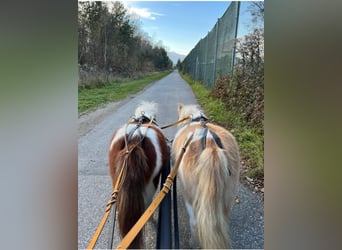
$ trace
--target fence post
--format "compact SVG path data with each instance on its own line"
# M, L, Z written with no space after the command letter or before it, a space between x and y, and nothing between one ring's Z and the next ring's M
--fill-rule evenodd
M196 61L195 76L195 81L198 81L198 68L199 62L198 55L197 53Z
M216 33L215 40L216 38L215 47L214 62L213 79L213 85L210 87L213 87L215 85L216 81L216 74L217 76L216 69L217 60L218 44L218 38L219 34L218 30L219 30L220 19L219 17L216 25Z
M207 74L208 58L208 39L209 41L208 37L209 31L206 37L206 42L205 55L205 59L204 74L204 81L203 81L206 86L207 84Z
M237 12L236 22L235 33L234 38L235 36L235 42L237 38L238 25L239 17L240 5L240 1L238 1ZM233 51L231 70L231 75L233 78L234 72L235 56L236 54L235 43L234 41Z

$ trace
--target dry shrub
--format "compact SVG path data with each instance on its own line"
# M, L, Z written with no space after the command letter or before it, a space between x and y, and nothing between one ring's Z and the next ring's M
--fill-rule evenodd
M255 30L253 33L237 41L236 47L239 58L235 70L233 78L227 77L220 77L217 81L212 91L213 96L222 100L226 104L228 111L236 112L253 128L257 129L263 133L264 121L264 71L263 48L263 30Z

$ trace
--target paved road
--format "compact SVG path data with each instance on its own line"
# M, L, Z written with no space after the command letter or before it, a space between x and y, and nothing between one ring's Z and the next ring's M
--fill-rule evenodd
M158 81L141 93L132 98L129 102L124 102L121 107L106 117L89 132L78 139L78 187L79 191L78 204L78 248L82 249L86 248L97 226L101 219L112 188L108 170L108 161L107 157L109 141L115 129L125 123L132 114L139 103L144 100L157 102L159 105L159 112L157 120L161 126L177 120L177 103L192 104L197 103L191 89L182 79L176 71L166 77ZM238 189L238 195L241 203L233 205L230 229L233 248L246 249L260 249L264 248L264 235L263 202L260 196L252 192L241 184ZM180 195L181 191L180 185L178 185L179 190L178 195L180 238L180 248L189 248L190 231L188 227L188 218L185 210L184 203ZM155 214L148 224L145 230L145 243L147 248L155 248L156 235L155 230L157 222L157 214ZM101 249L108 248L107 237L109 231L108 222L95 247ZM173 138L177 128L173 127L165 130L166 137ZM116 237L114 243L115 247L120 240Z

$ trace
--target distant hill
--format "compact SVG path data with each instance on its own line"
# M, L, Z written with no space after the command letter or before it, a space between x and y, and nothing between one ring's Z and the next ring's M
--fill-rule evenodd
M174 67L177 63L178 59L182 60L181 61L187 56L179 54L175 52L167 52L168 57L170 58L173 63Z

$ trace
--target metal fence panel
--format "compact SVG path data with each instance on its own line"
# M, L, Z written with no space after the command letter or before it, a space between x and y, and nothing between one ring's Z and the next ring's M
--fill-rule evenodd
M192 75L195 80L203 82L204 85L210 88L214 86L219 75L226 76L232 74L235 54L234 45L237 33L238 20L239 16L240 2L232 2L227 9L224 14L217 22L205 38L201 39L186 57L183 62L184 64L184 69L187 74Z

